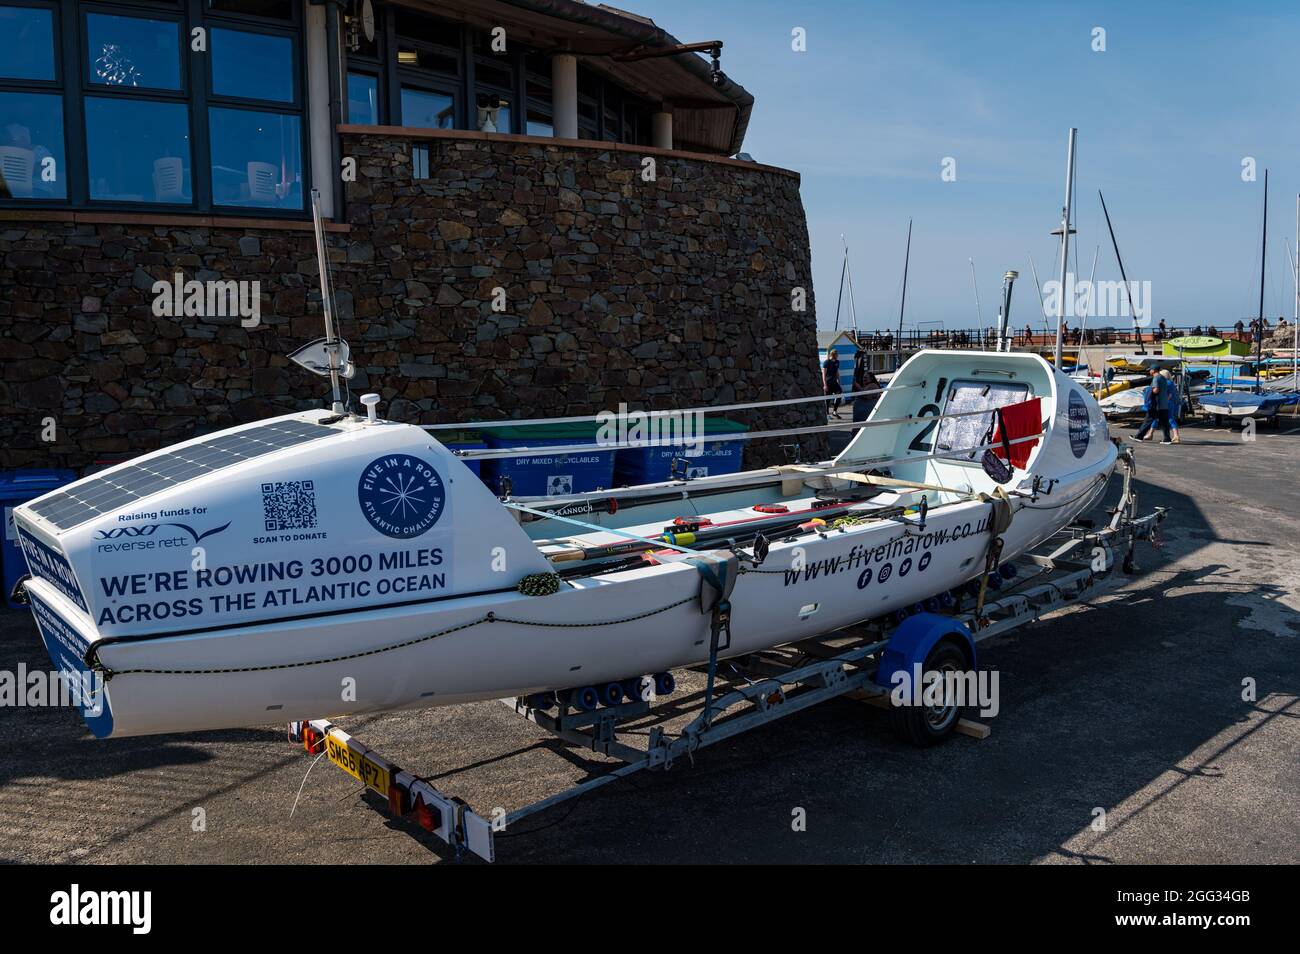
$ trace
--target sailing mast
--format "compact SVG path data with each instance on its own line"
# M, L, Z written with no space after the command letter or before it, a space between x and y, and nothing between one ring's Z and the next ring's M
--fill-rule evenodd
M846 240L842 233L841 238L844 245L844 257L842 263L841 275L834 330L838 331L838 327L846 280L849 293L850 306L855 342L859 337L859 331L856 319L856 312L849 259L849 252Z
M842 263L841 275L837 300L837 307L834 326L833 330L838 331L838 327L843 297L845 278L848 262L847 244L845 247L845 254ZM844 237L841 235L842 241Z
M905 259L898 331L896 363L896 369L902 365L903 332L903 322L907 288L908 272L910 260L910 244L912 232L912 219L909 218L909 223Z
M1086 322L1091 313L1091 308L1095 300L1095 287L1094 283L1096 267L1099 255L1099 244L1094 249L1094 257L1091 270L1088 287L1089 290L1084 312L1080 322L1079 332L1082 337L1086 327Z
M1031 253L1027 253L1031 269L1035 282L1040 304L1040 315L1044 325L1045 333L1050 337L1050 328L1045 301L1043 299L1040 281L1036 271L1036 267Z
M851 271L851 266L849 262L849 252L847 244L842 234L842 241L844 241L845 256L844 269L847 279L850 307L850 312L853 325L855 344L859 343L860 335L856 319L856 311Z
M1264 199L1261 252L1261 266L1258 323L1255 331L1257 348L1256 373L1256 393L1260 388L1260 367L1262 359L1262 348L1264 321L1264 306L1266 263L1267 235L1268 200L1268 180L1269 172L1266 167L1264 183Z
M1063 331L1065 312L1066 283L1068 262L1071 208L1073 188L1075 151L1077 128L1071 127L1069 131L1065 193L1061 230L1061 248L1060 275L1054 365L1058 371L1062 371L1063 359Z
M1133 319L1134 329L1139 345L1139 353L1146 354L1144 343L1137 321L1136 311L1133 307L1129 284L1106 205L1102 194L1099 189L1099 195L1112 243L1120 270L1126 299Z
M975 267L972 259L967 259L970 263L977 314L977 328L982 326L982 312L980 304Z

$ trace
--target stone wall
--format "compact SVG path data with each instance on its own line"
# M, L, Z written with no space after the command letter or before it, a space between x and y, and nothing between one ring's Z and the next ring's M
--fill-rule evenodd
M736 403L818 393L807 231L796 177L782 171L631 149L560 147L518 137L428 137L356 132L344 135L344 155L356 157L360 176L346 187L348 232L330 235L340 324L358 370L351 389L379 391L390 418L428 422L484 417L539 417L593 413L625 402L632 408ZM83 466L97 459L119 458L234 423L321 404L326 388L283 356L322 331L312 235L307 231L206 224L117 224L105 221L35 221L0 211L0 466ZM246 330L236 318L155 317L151 287L179 271L199 281L236 279L261 282L261 325ZM819 406L801 405L752 415L749 424L763 428L819 423ZM428 147L430 178L415 181L410 162L413 143ZM806 311L793 311L790 294L797 285L809 290ZM655 158L655 181L642 179L644 155ZM42 424L54 419L56 442L42 442ZM760 450L749 461L775 458Z

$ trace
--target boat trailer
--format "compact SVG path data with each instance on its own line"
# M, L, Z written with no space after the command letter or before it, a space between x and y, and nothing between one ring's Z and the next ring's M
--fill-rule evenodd
M1134 550L1139 539L1158 545L1158 527L1168 514L1164 507L1138 516L1131 457L1123 475L1123 493L1104 528L1077 521L1013 563L991 568L947 609L935 601L792 644L732 659L720 659L716 628L708 664L693 668L708 678L694 718L674 736L664 729L665 722L696 710L655 698L673 691L671 674L641 678L640 698L583 712L566 693L503 699L499 702L557 738L623 764L560 792L507 813L499 809L489 818L379 753L326 719L289 723L288 740L302 745L310 756L322 755L385 799L391 816L408 818L452 847L459 861L466 851L490 862L495 860L495 838L523 819L646 769L669 770L683 756L690 761L704 748L837 697L846 696L888 709L893 717L917 706L892 702L889 681L877 678L883 667L897 671L900 654L909 667L924 660L936 633L973 646L977 642L1022 627L1066 606L1095 598L1118 584L1120 573L1136 573ZM952 729L982 739L989 729L968 719L954 719ZM645 748L628 744L619 734L633 725L646 737Z

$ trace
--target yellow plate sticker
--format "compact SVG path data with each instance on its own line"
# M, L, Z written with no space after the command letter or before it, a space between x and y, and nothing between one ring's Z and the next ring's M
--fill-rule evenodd
M389 770L379 765L361 753L352 749L331 735L326 735L326 750L329 760L368 787L387 797L392 779Z

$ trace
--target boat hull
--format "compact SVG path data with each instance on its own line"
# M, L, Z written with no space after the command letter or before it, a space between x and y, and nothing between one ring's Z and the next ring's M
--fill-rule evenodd
M109 674L101 701L108 717L87 721L95 734L132 735L189 731L406 708L447 705L613 681L707 661L710 618L700 611L700 574L693 565L680 562L647 566L586 580L543 599L498 592L399 607L338 613L159 640L99 642L95 656ZM732 636L724 656L741 655L810 637L865 619L884 616L952 589L983 572L992 504L971 501L931 515L923 531L914 518L885 521L774 545L764 563L739 574L732 596ZM1104 487L1109 469L1057 487L1050 496L1018 508L1003 538L1005 560L1034 546L1091 505ZM57 613L67 601L39 580L31 585L33 598Z
M245 426L150 454L14 509L15 521L33 576L27 587L41 634L57 668L73 677L104 677L81 698L88 726L98 736L195 731L479 700L613 682L706 661L712 620L701 610L711 585L701 567L738 558L717 530L738 527L736 540L753 540L761 518L770 546L762 565L742 564L734 579L726 656L756 652L906 609L976 578L985 569L995 512L1010 510L1010 525L1000 527L1003 561L1013 559L1068 524L1100 495L1119 455L1095 402L1075 383L1036 356L1001 353L921 351L906 363L830 470L798 465L719 478L645 485L567 501L548 514L498 498L451 452L413 424L310 412ZM715 530L683 553L674 520L685 510ZM1003 439L990 446L995 411L1015 404L1016 449ZM552 595L522 595L558 569L569 571ZM852 517L839 526L809 521L831 513ZM196 468L194 477L171 479L177 469ZM1001 451L1007 465L981 463ZM731 488L710 497L711 481Z

